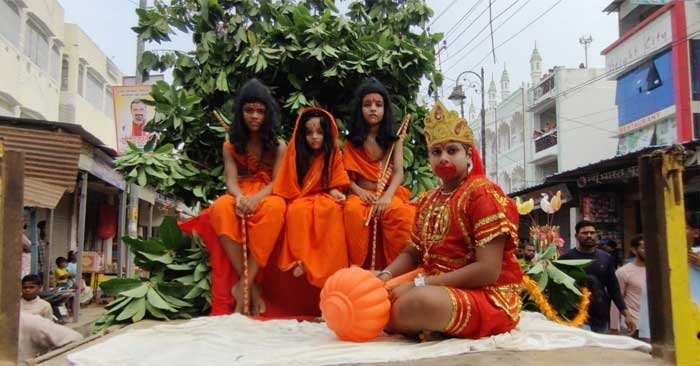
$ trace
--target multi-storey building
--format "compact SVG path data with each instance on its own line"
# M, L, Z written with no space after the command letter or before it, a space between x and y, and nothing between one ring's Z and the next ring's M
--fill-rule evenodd
M64 10L56 0L0 0L0 62L3 66L0 72L0 115L35 119L75 123L80 125L108 146L115 147L116 141L111 86L121 84L122 73L89 37L77 25L64 23Z
M653 145L661 145L688 141L698 137L700 118L700 9L696 2L672 0L659 5L653 3L625 0L614 0L604 10L609 13L617 11L620 38L601 52L606 58L606 76L617 83L616 102L618 108L617 129L620 136L619 153L628 153Z

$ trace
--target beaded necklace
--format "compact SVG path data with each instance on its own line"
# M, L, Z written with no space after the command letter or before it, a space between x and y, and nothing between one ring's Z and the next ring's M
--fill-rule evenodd
M441 189L435 191L431 197L421 231L423 250L423 262L427 264L429 259L429 253L433 246L443 241L450 227L450 212L449 203L452 196L457 189L455 189L450 192L445 192Z

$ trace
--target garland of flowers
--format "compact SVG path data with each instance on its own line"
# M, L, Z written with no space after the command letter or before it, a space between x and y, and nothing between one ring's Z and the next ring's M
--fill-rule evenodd
M585 323L588 318L588 309L590 302L590 292L585 286L582 290L582 295L579 303L577 306L578 312L572 320L568 320L562 319L552 307L548 300L546 295L541 291L537 283L528 276L524 274L522 281L524 287L530 295L537 306L540 310L548 319L557 323L574 327L578 327Z

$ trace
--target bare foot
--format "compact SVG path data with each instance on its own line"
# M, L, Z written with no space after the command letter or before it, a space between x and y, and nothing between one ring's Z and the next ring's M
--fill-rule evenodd
M293 272L293 276L295 277L299 277L305 274L304 268L302 263L299 263L295 268Z
M250 289L251 299L251 315L257 315L262 314L266 312L266 305L264 300L262 296L262 292L258 284L253 284Z
M250 309L244 309L244 298L243 285L242 281L238 281L233 287L231 291L232 295L236 301L236 305L233 313L237 313L248 314Z

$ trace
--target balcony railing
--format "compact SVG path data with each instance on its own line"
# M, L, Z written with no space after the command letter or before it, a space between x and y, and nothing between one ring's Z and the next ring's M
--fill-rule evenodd
M544 150L557 144L557 129L552 130L542 134L537 130L533 136L535 146L535 152L539 152Z

